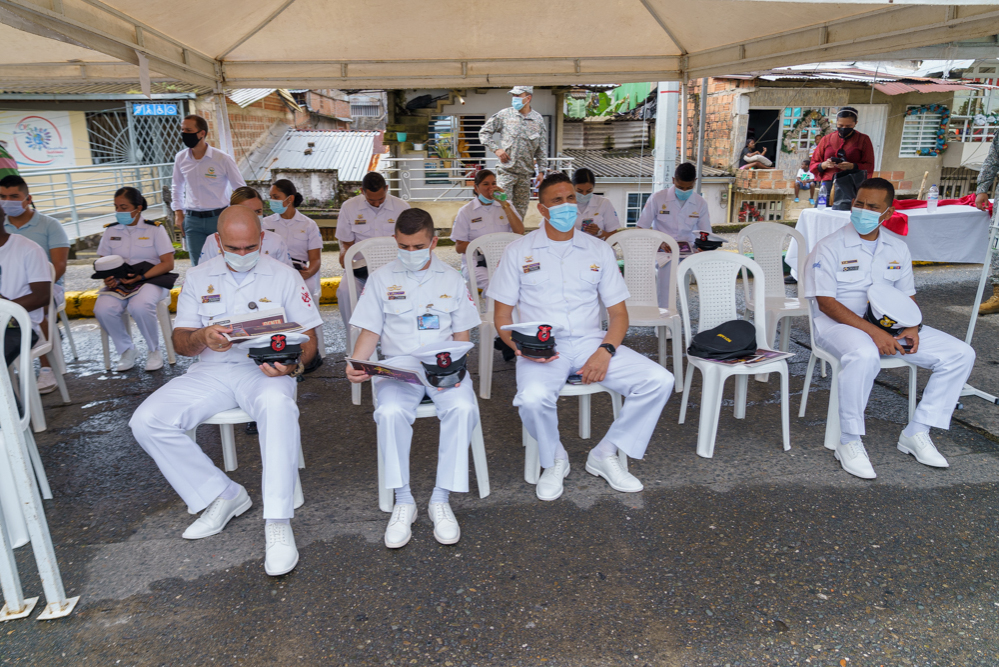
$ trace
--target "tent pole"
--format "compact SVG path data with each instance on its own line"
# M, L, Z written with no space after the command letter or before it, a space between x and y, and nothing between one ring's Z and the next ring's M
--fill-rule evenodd
M687 87L686 72L681 72L681 90L680 113L680 131L681 135L680 142L681 147L679 160L684 163L687 159Z
M674 81L659 81L657 91L656 137L654 151L654 173L653 192L664 189L675 168L676 162L677 130L677 117L680 93L680 82Z
M234 152L230 125L227 107L227 101L224 92L218 91L215 95L216 114L219 148L224 152L236 159Z
M702 177L702 168L704 157L705 127L706 121L707 85L707 78L701 78L701 86L699 104L698 138L697 151L697 160L696 167L697 175L695 191L699 194L701 193Z

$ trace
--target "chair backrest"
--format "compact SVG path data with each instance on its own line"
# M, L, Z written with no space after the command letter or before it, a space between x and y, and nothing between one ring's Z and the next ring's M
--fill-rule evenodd
M484 312L478 291L477 278L475 270L476 252L480 252L485 259L489 280L491 281L503 253L509 244L523 237L522 235L510 232L500 232L484 235L470 242L465 253L468 269L470 293L477 309L480 313L492 311L492 300L484 296L486 308Z
M758 222L750 225L740 231L737 241L738 252L742 254L746 252L747 246L751 246L754 260L762 268L766 281L766 297L785 297L785 291L783 279L783 250L785 239L789 236L796 240L799 250L796 270L799 277L803 276L805 255L807 254L807 243L801 233L785 225L769 222ZM744 289L748 290L745 271L743 271ZM747 290L746 296L748 301L749 295Z
M398 256L398 244L393 236L377 237L364 240L352 245L344 255L345 278L351 275L353 261L357 255L362 255L367 265L369 275L378 269L392 261ZM356 306L359 297L355 280L347 280L351 308Z
M32 323L26 309L11 301L0 299L0 331L6 332L9 321L14 318L22 332L17 367L20 389L20 394L24 413L22 416L13 401L12 388L9 383L9 374L7 380L0 380L9 395L0 397L0 400L10 400L14 406L14 413L19 416L21 430L26 429L30 420L29 401L29 392L30 380L34 372L31 351L31 341Z
M705 331L731 320L740 319L736 299L736 280L744 268L753 273L753 293L757 303L763 303L765 292L765 275L758 263L744 255L718 250L694 254L680 263L677 278L678 284L685 285L685 275L689 272L696 278L699 310L698 321L698 331ZM768 349L764 309L760 308L754 311L751 320L756 328L757 348ZM690 342L693 335L690 322L689 296L685 288L679 292L685 339Z
M667 234L651 229L627 229L617 232L609 238L608 242L621 248L624 262L624 277L630 296L626 301L627 306L647 306L658 307L659 302L657 292L658 286L656 264L659 248L665 243L670 250L672 259L668 264L670 275L670 293L668 297L668 308L671 313L676 313L677 275L679 260L679 249L676 240Z

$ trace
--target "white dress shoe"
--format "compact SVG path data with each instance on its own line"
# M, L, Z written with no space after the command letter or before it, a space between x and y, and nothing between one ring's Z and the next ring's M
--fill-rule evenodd
M442 544L448 545L457 543L460 538L460 528L450 507L449 503L429 503L428 512L434 525L434 536L437 541Z
M415 504L405 503L396 503L385 533L385 543L386 547L394 549L400 548L406 545L411 539L411 525L415 521L417 514L417 508Z
M629 493L640 492L644 488L641 482L633 475L623 469L617 454L601 460L594 457L592 450L587 459L585 470L592 475L603 477L614 490Z
M901 434L897 446L898 450L906 454L910 454L914 456L918 462L928 466L943 468L949 467L949 462L938 451L930 439L929 433L924 431L910 437Z
M121 372L129 370L133 368L135 364L137 354L134 347L129 349L120 356L116 369L117 371Z
M563 492L563 479L568 476L570 470L570 466L568 461L564 459L555 459L554 466L544 469L536 486L536 494L539 499L545 501L551 501L555 500L561 496Z
M162 350L157 350L149 353L145 367L145 371L153 371L161 369L164 364Z
M37 379L37 386L40 394L47 394L53 392L57 388L57 384L54 373L51 368L43 367L41 369Z
M295 568L299 560L299 556L290 524L286 523L268 523L265 527L266 546L265 567L266 574L270 576L278 576L286 574Z
M836 459L840 461L843 469L847 472L855 476L865 479L875 479L876 475L870 462L864 446L861 441L857 440L844 444L839 444L836 448L834 454Z
M218 498L209 505L195 522L191 524L183 534L184 539L200 539L220 533L231 519L244 513L252 507L252 502L244 487L240 486L239 492L235 499L229 500Z

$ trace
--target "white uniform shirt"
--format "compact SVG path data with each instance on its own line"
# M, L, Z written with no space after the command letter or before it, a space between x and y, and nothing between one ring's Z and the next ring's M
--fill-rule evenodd
M207 262L188 269L178 301L174 327L197 329L228 318L284 307L287 321L297 322L307 330L322 325L322 319L312 297L297 271L268 256L263 256L240 284L236 282L223 257L219 256ZM199 354L202 363L252 363L246 352L234 346L223 353L207 349ZM255 309L250 308L249 303L257 304Z
M380 335L382 352L387 357L408 355L422 347L450 340L456 332L468 331L482 322L461 275L432 254L430 267L424 272L408 272L397 259L372 273L369 277L349 323ZM437 329L420 328L419 318L429 314L437 319Z
M263 229L280 235L285 241L289 255L294 262L305 268L308 264L309 251L315 249L323 250L323 242L319 227L315 221L296 210L295 216L287 220L276 214L263 219ZM320 276L318 272L305 281L311 293L318 294L320 287Z
M618 267L616 254L608 243L577 230L571 240L571 248L563 258L552 252L551 243L544 229L539 229L512 243L505 250L487 292L488 296L504 304L518 307L520 322L544 321L568 331L571 338L601 333L600 302L609 307L626 300L630 295Z
M43 248L33 241L21 235L11 235L0 249L0 297L11 300L31 294L30 283L47 282L51 280L49 257ZM47 306L28 312L31 322L37 328L44 318Z
M574 229L581 230L584 224L595 224L605 233L616 231L621 227L618 216L613 206L607 198L594 194L585 208L579 207ZM542 218L539 228L543 228L547 222Z
M172 180L172 197L171 206L174 211L204 211L225 208L230 205L230 192L246 184L233 158L220 150L209 146L201 161L194 158L191 149L185 149L179 152L175 158Z
M646 229L651 228L669 235L678 241L684 241L693 244L695 230L711 232L711 224L707 203L702 196L694 192L686 202L679 201L674 194L675 186L670 187L655 193L648 199L637 222L637 227Z
M128 265L147 262L157 265L161 262L161 255L174 254L175 250L164 227L148 223L141 216L134 225L123 225L115 223L106 226L97 250L97 256L120 255Z
M285 241L279 234L263 229L263 238L260 250L262 255L267 255L293 268ZM199 261L199 264L207 261L221 254L217 234L213 234L206 239Z
M395 223L400 213L410 207L408 203L389 194L379 208L372 208L362 194L345 201L338 216L335 238L340 241L355 243L366 239L394 235ZM357 256L352 265L356 269L367 265L362 256Z
M484 205L477 198L462 206L454 221L450 236L451 241L471 242L482 236L493 233L512 232L512 228L503 207L498 203ZM467 267L467 256L463 252L461 259L463 267Z
M909 297L916 293L910 253L907 245L897 236L882 228L873 253L867 248L853 226L848 225L819 241L805 262L805 297L832 297L856 314L862 317L866 311L868 303L867 291L873 284L886 284L894 287ZM819 328L831 326L836 322L815 308L815 322Z

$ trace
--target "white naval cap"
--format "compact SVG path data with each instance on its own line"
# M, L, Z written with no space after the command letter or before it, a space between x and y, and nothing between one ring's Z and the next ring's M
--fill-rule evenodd
M447 374L454 371L448 370L459 361L463 360L465 356L474 346L472 342L456 341L445 341L438 344L422 347L410 354L423 364L440 370L440 374Z
M533 95L533 86L515 86L508 92L513 95L528 94Z
M114 276L117 270L125 264L124 258L119 255L107 255L109 256L99 257L94 261L93 266L95 273L90 277L94 279L102 279L108 277Z
M875 284L868 289L868 307L865 315L865 319L886 331L895 334L906 328L918 326L922 321L921 311L916 303L902 292L893 286L882 284Z
M239 342L236 346L242 349L246 349L270 347L276 342L272 340L274 336L281 336L284 340L279 340L276 344L293 345L300 345L306 342L309 338L306 334L299 332L283 332L279 334L268 334L259 336L254 338Z
M513 340L524 355L535 357L546 358L554 356L554 349L557 335L562 335L562 328L543 321L519 323L501 326L501 329L511 331Z

